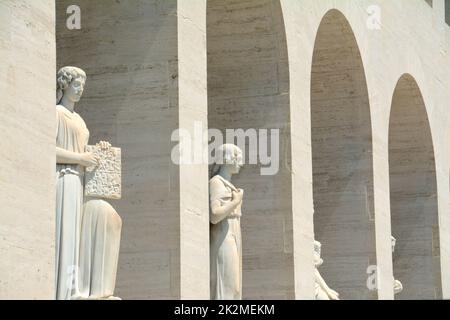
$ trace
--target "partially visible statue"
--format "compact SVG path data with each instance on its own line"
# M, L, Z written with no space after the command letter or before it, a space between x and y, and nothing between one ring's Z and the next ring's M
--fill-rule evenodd
M240 148L232 144L226 144L219 147L216 151L216 158L213 171L213 175L209 182L210 196L210 219L211 225L210 234L211 248L210 252L211 256L210 260L211 264L211 298L217 300L238 300L242 299L242 246L240 220L241 216L241 209L244 191L234 186L231 182L232 175L238 174L243 164L242 152Z
M84 71L75 67L63 67L57 74L56 138L56 277L57 281L56 290L56 299L60 300L77 299L105 299L113 297L120 240L121 220L113 208L105 201L98 199L88 199L84 197L84 176L86 167L97 167L101 159L93 153L86 150L89 138L89 132L84 121L74 109L75 105L81 98L86 80L86 75ZM111 147L109 143L101 141L98 145L103 151Z
M83 176L85 167L96 165L98 160L94 155L85 151L89 136L89 132L84 121L74 110L75 103L79 101L82 95L86 79L86 75L83 70L73 67L63 67L57 74L56 138L56 259L56 272L57 279L56 298L60 300L70 299L75 296L80 296L80 287L78 275L79 267L79 248L81 233L83 202Z
M317 241L314 241L314 252L315 274L315 300L339 300L339 294L328 286L323 278L320 273L318 269L323 263L323 259L321 257L321 243Z
M98 299L121 300L114 295L119 254L122 222L120 217L113 207L106 201L98 199L90 199L85 202L84 206L81 243L80 248L80 263L81 295L80 299Z
M109 143L101 142L95 146L88 147L99 158L97 167L87 168L87 176L85 176L85 202L83 208L82 233L80 250L81 299L118 299L114 294L119 253L122 222L120 217L111 205L103 199L120 199L120 149L111 147Z
M403 291L403 287L402 283L398 280L394 279L394 294L397 294ZM396 252L395 251L396 240L391 234L391 245L392 253Z

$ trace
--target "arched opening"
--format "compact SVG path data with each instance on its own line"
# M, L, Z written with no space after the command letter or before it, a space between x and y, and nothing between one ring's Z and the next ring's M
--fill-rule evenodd
M246 164L240 174L232 181L235 185L245 190L241 220L243 244L243 299L294 299L294 277L291 196L290 149L289 77L286 38L280 0L208 0L207 13L208 81L208 117L209 127L223 131L227 129L276 129L280 129L279 150L279 171L274 175L261 176L261 165L248 164L248 156L249 138L246 143ZM278 150L272 146L272 153Z
M172 161L171 152L176 143L171 143L172 132L180 127L180 118L185 120L187 111L180 103L184 96L180 89L186 85L185 77L180 81L180 63L186 63L186 56L178 54L178 49L184 46L185 42L178 43L178 27L183 32L187 26L178 24L179 1L148 0L144 1L100 1L80 0L75 2L81 9L82 30L69 30L66 26L67 8L74 3L70 0L57 0L56 5L56 28L58 66L73 65L84 69L88 76L83 97L76 109L84 119L90 131L90 143L106 140L116 147L122 148L122 199L114 201L113 205L123 220L122 234L115 294L124 299L162 299L203 298L208 296L207 271L200 268L208 265L208 254L203 254L208 244L196 239L208 237L208 224L203 222L203 212L207 210L207 197L200 193L196 194L197 208L202 214L184 214L185 198L190 194L184 190L205 190L202 183L185 179L187 171L202 174L200 169L185 170ZM192 31L190 42L195 48L188 52L192 55L203 48L197 44L199 36ZM205 80L197 80L203 75L201 71L189 78L197 86L202 86ZM191 252L187 245L199 251L185 260L185 252ZM191 290L185 289L191 279L196 279L196 286ZM201 101L188 112L200 110L205 105ZM186 232L187 226L196 225L196 232ZM202 58L196 60L202 70ZM193 13L188 13L184 19L190 19Z
M313 170L314 220L315 238L322 243L322 257L324 262L320 269L321 274L330 287L339 292L342 299L377 299L376 290L369 290L367 286L367 273L369 265L376 265L373 189L372 143L370 109L364 69L356 39L346 18L338 10L331 10L324 17L319 27L316 39L312 64L311 87L312 152Z
M403 291L396 296L397 299L442 299L440 271L439 235L436 174L433 143L426 109L422 95L416 82L412 76L404 75L400 79L396 87L393 97L389 129L390 200L391 208L392 235L397 239L393 259L393 269L394 275L403 285Z

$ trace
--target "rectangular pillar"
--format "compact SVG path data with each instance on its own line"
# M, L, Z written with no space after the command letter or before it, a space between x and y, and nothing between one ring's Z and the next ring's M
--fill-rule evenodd
M54 0L5 0L0 2L0 94L2 101L0 116L0 148L2 152L0 166L0 299L50 299L54 298L55 224L55 90L55 34L54 30L55 16Z
M180 233L181 279L180 283L181 299L209 299L209 275L209 207L208 164L204 163L180 165ZM179 127L190 132L193 139L197 139L195 127L207 128L207 65L206 42L206 0L178 0L178 43L179 91ZM204 159L208 149L198 150L193 146L193 153L201 153Z

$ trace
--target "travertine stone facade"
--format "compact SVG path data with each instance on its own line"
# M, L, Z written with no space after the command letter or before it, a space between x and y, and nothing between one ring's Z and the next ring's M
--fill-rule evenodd
M372 136L370 122L370 107L364 68L356 40L349 24L342 13L335 9L326 14L321 23L315 40L311 76L311 111L314 223L315 239L322 242L322 255L325 262L321 268L321 272L330 285L340 293L341 299L370 299L377 298L373 291L369 291L366 282L368 276L367 271L370 265L376 265L375 227L373 193Z
M448 106L449 67L448 44L450 40L450 31L444 20L444 1L434 0L432 8L424 1L343 1L282 1L288 44L291 87L291 129L292 133L293 185L293 195L294 239L296 260L306 261L303 243L312 238L312 209L313 202L311 186L312 179L311 144L315 137L311 135L311 90L311 75L315 38L322 18L333 8L345 16L356 39L364 68L370 107L373 161L375 237L376 243L376 262L379 268L378 299L392 299L392 265L390 245L391 215L389 184L389 128L390 110L396 84L404 73L412 74L420 89L424 100L434 144L437 184L437 202L439 217L442 290L444 298L449 296L450 283L447 265L450 261L449 234L450 219L448 195L449 191ZM303 263L295 264L298 297L306 298L309 290L305 290L304 274L306 269ZM373 5L378 5L380 16L380 29L371 27L369 9ZM325 251L327 243L322 243ZM362 239L355 238L356 243Z
M395 299L442 299L441 285L440 243L437 198L437 192L435 158L429 122L424 102L419 88L411 75L405 75L398 81L393 98L390 121L390 140L389 151L391 206L391 222L392 234L397 238L396 247L393 258L393 268L395 276L401 279L406 284L403 291Z
M0 51L7 67L1 74L0 87L6 98L6 111L2 110L0 127L6 136L0 143L7 156L0 159L1 234L0 297L50 298L52 289L54 220L53 172L54 160L54 23L56 27L58 65L76 65L87 71L88 79L80 110L91 132L91 144L103 139L122 149L122 199L113 204L124 220L116 294L124 298L209 298L208 166L177 166L171 162L172 131L182 127L192 132L194 119L211 128L277 128L281 129L280 170L276 176L261 177L257 166L246 167L235 182L246 190L243 212L243 298L314 299L314 237L321 242L324 261L320 274L343 298L393 299L393 274L405 288L396 298L429 297L450 298L450 140L450 75L450 28L445 18L450 6L446 0L338 0L194 0L56 1L56 22L53 1L22 1L3 1L1 5ZM82 16L81 30L67 30L65 23L67 5L79 4ZM367 266L378 265L378 289L371 293L365 286ZM395 254L391 255L391 234L397 239ZM423 261L419 269L412 268L407 261Z
M192 120L206 123L206 73L205 20L197 13L205 10L203 1L133 1L132 5L127 1L121 2L111 1L95 2L87 0L77 2L82 10L82 28L78 31L67 30L65 26L65 10L73 1L57 1L57 24L58 66L75 65L84 69L88 75L84 96L79 109L91 132L91 143L106 139L122 149L122 199L113 205L121 215L123 222L122 237L116 289L116 294L125 299L209 298L209 265L208 178L206 165L177 167L171 160L171 151L175 144L171 142L172 131L180 127L193 130Z
M243 264L243 291L244 297L259 299L269 298L276 299L293 299L295 295L294 286L292 219L291 195L289 81L289 72L287 56L287 48L281 6L279 0L247 0L243 1L221 0L209 0L207 11L208 78L208 127L222 130L229 129L280 129L280 168L276 176L261 176L259 165L246 165L234 182L245 190L245 199L242 210ZM249 139L246 145L248 154Z
M0 1L0 93L2 100L0 115L0 130L2 134L0 141L1 158L0 167L0 298L19 299L54 299L55 221L55 164L55 83L56 65L55 60L54 1L12 0Z

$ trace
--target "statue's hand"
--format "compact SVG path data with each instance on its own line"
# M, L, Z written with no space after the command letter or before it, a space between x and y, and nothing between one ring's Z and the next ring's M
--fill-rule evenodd
M234 201L238 203L241 203L243 199L244 191L243 189L238 189L237 193L236 191L234 191L232 192L233 200Z
M111 144L109 142L105 141L100 141L99 143L100 147L102 150L106 150L110 148L111 148Z
M85 152L80 155L80 159L79 164L82 166L86 167L97 166L99 161L98 157L93 154L94 153L89 152Z

